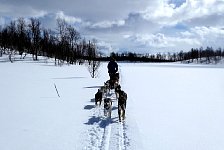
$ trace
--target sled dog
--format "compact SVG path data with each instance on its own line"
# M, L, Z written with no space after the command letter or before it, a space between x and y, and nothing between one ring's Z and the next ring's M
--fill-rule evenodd
M104 115L110 118L111 118L112 105L112 101L111 98L105 98L104 101Z
M99 105L100 107L102 100L102 96L103 94L99 88L97 92L95 95L95 105Z
M119 95L119 91L121 91L121 86L119 84L115 86L115 91L116 99L118 99Z
M105 82L104 85L104 86L106 90L105 89L107 95L110 91L110 80L109 80Z
M117 93L119 93L118 96L119 94L118 101L118 110L119 122L123 121L125 118L126 103L127 99L127 94L123 91L121 90Z

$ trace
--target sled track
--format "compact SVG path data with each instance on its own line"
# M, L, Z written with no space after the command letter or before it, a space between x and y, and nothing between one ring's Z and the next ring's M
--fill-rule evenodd
M105 118L104 115L102 106L100 107L95 107L93 110L93 114L91 115L96 116L95 123L91 125L93 126L88 130L89 142L88 147L84 149L93 150L128 150L130 143L126 133L127 126L125 124L118 121L118 117L117 108L115 107L117 104L117 100L113 101L112 118Z
M127 145L128 147L129 143L127 140L128 139L127 136L125 128L126 128L124 123L121 123L119 126L119 150L127 150Z

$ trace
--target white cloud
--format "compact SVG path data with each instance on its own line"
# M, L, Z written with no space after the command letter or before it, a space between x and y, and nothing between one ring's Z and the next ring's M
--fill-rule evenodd
M157 34L153 35L155 34L145 34L141 35L137 34L135 37L134 41L141 44L142 45L148 46L151 47L156 47L160 48L162 47L173 46L169 44L171 43L168 43L166 38L165 38L164 34L158 33Z
M97 43L99 49L101 53L106 54L104 55L109 55L110 53L114 51L114 49L111 44L104 41L101 41Z
M212 46L214 48L224 47L224 42L223 44L224 38L224 26L216 27L211 27L201 26L199 27L194 27L192 28L188 31L180 32L179 34L173 35L165 34L161 33L151 34L141 34L125 35L124 38L126 38L131 43L135 43L135 46L138 47L146 49L150 49L169 50L174 50L178 51L183 50L188 51L192 48L198 48L202 46L204 47L208 46Z
M159 5L153 6L148 7L145 11L140 12L144 19L151 21L156 22L159 24L164 26L169 25L175 25L175 24L184 22L190 20L197 18L196 19L195 21L200 20L201 17L210 16L216 14L214 15L219 15L223 14L224 16L224 1L220 0L185 0L187 1L178 7L175 7L175 5L169 3L165 0L160 0L157 2L161 3Z
M116 21L103 21L95 23L91 25L91 28L110 28L114 26L115 26L119 27L124 25L125 23L125 21L123 20L118 20Z
M190 38L197 38L201 39L201 41L205 40L209 41L207 40L213 40L211 41L215 40L222 39L223 36L224 38L224 31L223 27L211 27L201 26L199 27L197 26L192 28L188 31L183 32L179 33L183 36Z
M181 49L189 50L190 48L194 47L198 47L202 44L201 43L198 39L194 38L184 37L178 37L168 36L161 33L156 33L158 34L138 34L126 37L130 42L134 42L137 46L145 49L155 49L172 50L170 49L179 51L181 45Z
M188 37L191 38L195 38L199 40L200 40L201 44L201 46L212 46L216 48L221 47L223 47L224 45L223 40L224 42L224 31L223 27L208 27L203 26L199 27L195 27L190 29Z
M99 29L103 29L115 27L119 27L125 25L125 20L119 20L111 21L107 20L107 21L94 22L83 20L80 18L72 16L67 15L62 11L58 11L56 14L56 18L60 18L64 19L67 23L71 24L75 24L78 25L76 24L82 25L80 26L84 28Z
M124 34L123 37L125 39L127 39L131 37L133 35L128 34Z
M209 35L218 35L222 36L224 35L224 31L223 28L212 27L208 27L202 26L200 27L196 27L191 29L191 31L198 35L200 35L202 37Z
M56 13L56 18L61 18L65 20L67 22L71 24L78 23L82 23L82 19L76 17L65 15L63 11L60 11Z
M148 20L152 20L160 18L168 17L169 18L173 16L174 12L174 10L175 6L173 4L169 4L164 1L162 1L160 0L160 6L159 4L156 8L151 6L149 7L145 10L141 12L141 13L143 17L144 18Z
M194 34L192 32L188 31L183 31L185 32L180 32L180 36L183 37L189 37L187 38L193 37Z
M32 12L30 16L31 17L36 17L37 18L42 17L48 14L47 13L47 12L43 10L39 10L31 9L31 13Z

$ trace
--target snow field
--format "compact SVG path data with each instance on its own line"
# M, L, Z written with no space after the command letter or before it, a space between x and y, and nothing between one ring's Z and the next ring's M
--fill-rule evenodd
M223 129L224 123L224 79L224 67L222 64L214 66L212 65L186 65L174 63L167 64L125 63L119 63L120 81L122 89L128 94L126 117L125 123L118 123L117 103L114 99L111 119L105 118L102 107L95 107L94 96L98 89L109 78L107 72L106 63L103 63L99 71L99 78L93 79L90 76L85 66L71 65L69 66L55 67L52 61L44 60L37 62L27 61L17 61L13 63L1 62L0 65L0 122L0 150L7 150L75 150L79 149L112 150L203 150L222 150L224 147L224 133ZM60 97L58 97L54 84L55 84L59 93Z
M128 111L133 111L127 116L134 115L139 129L144 148L145 149L167 150L171 149L174 150L187 149L196 150L201 149L205 150L220 149L220 150L224 148L223 139L224 134L222 127L224 124L224 118L223 113L224 101L224 67L203 66L191 65L186 66L179 64L124 64L122 67L122 71L125 80L124 85L129 95Z

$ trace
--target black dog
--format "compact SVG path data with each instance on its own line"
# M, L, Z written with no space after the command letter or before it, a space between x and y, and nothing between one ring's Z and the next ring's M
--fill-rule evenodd
M123 91L121 90L117 93L119 93L118 102L118 109L119 121L122 122L120 121L125 119L125 117L126 104L127 98L127 94Z
M97 105L99 101L99 106L100 104L101 106L102 98L103 93L98 89L97 93L95 95L95 105Z

